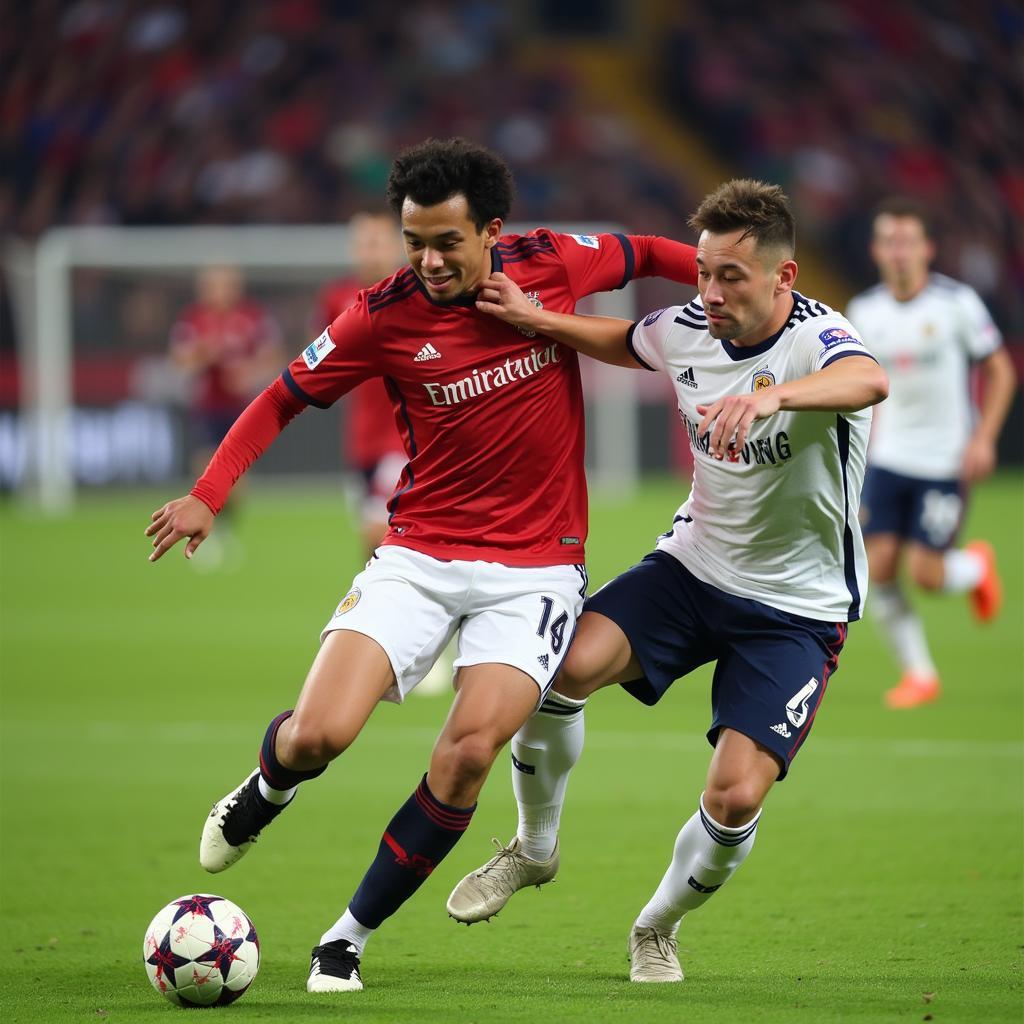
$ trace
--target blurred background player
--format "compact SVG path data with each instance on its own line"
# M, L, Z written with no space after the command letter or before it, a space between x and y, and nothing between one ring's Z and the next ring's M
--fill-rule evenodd
M902 668L902 679L884 695L889 708L908 708L937 699L941 686L920 619L908 601L898 576L903 558L911 581L929 592L968 593L975 617L985 623L998 615L1002 594L992 547L983 540L955 548L970 485L990 475L996 464L996 444L1015 392L1015 370L998 331L981 299L970 286L929 270L936 251L926 211L911 200L895 198L880 205L874 218L871 252L882 282L850 301L847 313L890 375L891 396L878 411L871 442L862 513L873 593L872 611ZM977 362L983 379L983 396L977 410L971 401L971 362Z
M365 556L370 558L387 530L387 503L408 460L396 426L394 408L382 380L375 379L356 388L348 397L342 431L347 463L358 475L362 488L359 498L359 513ZM350 276L328 284L319 295L315 329L318 334L353 303L359 290L370 286L394 273L404 262L398 226L390 213L383 211L365 211L354 214L349 223L352 272Z
M373 379L358 387L347 396L342 429L342 440L347 464L351 467L358 482L357 506L365 558L370 559L386 533L388 522L387 504L408 461L396 424L394 407L382 379ZM359 291L389 277L405 262L398 225L391 213L385 210L369 210L355 213L349 222L349 244L352 272L349 276L328 284L319 295L314 330L319 334L354 302ZM444 692L451 683L454 653L450 645L414 692L422 697Z
M273 379L283 358L278 322L261 303L246 296L244 278L237 268L230 266L203 267L196 276L196 301L181 311L170 332L170 353L173 364L192 379L191 411L187 432L191 450L189 471L200 474L228 430L255 395ZM218 542L206 554L205 566L221 563L229 546L236 553L239 549L230 529L222 532Z

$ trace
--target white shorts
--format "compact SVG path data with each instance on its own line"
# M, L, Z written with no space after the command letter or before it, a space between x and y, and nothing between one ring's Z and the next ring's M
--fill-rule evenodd
M321 642L331 631L342 629L363 633L377 642L387 653L397 681L382 698L399 703L420 682L456 633L459 638L454 668L485 663L508 664L534 678L543 699L568 651L586 592L586 573L583 566L513 567L487 561L441 560L398 545L380 546L321 632Z

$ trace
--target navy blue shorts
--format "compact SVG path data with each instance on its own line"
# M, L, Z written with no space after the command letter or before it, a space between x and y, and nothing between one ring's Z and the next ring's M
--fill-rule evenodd
M645 676L621 685L642 703L655 705L676 679L709 662L716 661L712 687L712 724L706 736L713 747L722 728L732 728L772 751L781 762L780 779L786 776L789 765L808 735L846 637L847 623L828 623L788 613L753 600L730 595L696 578L675 557L656 550L587 599L583 609L604 615L622 628Z
M864 535L881 534L894 534L902 538L916 541L935 550L946 550L955 542L963 520L966 506L965 493L959 480L941 479L937 480L914 478L877 467L869 467L865 479L862 495L860 516Z

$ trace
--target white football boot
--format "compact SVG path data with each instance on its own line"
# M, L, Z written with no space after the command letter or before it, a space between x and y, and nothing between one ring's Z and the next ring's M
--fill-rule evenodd
M634 982L657 983L682 981L684 976L677 955L677 941L675 936L654 928L634 926L631 931L628 946L628 953L631 965L630 970L630 980Z
M447 912L457 921L468 924L486 920L498 913L516 891L532 885L539 886L554 880L559 866L559 847L557 842L550 858L544 861L534 861L519 853L520 841L517 836L504 848L495 837L492 841L498 850L498 854L480 868L464 877L453 890L447 902Z
M289 805L273 805L263 798L258 789L259 769L256 769L241 785L214 805L205 822L200 844L200 864L207 872L217 873L231 866L245 854L255 842L262 829Z

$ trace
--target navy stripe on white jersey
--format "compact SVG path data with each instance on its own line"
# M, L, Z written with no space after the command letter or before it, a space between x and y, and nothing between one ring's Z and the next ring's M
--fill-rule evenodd
M793 292L794 306L787 326L793 326L806 320L828 315L835 312L831 308L816 300L808 299L795 291Z

